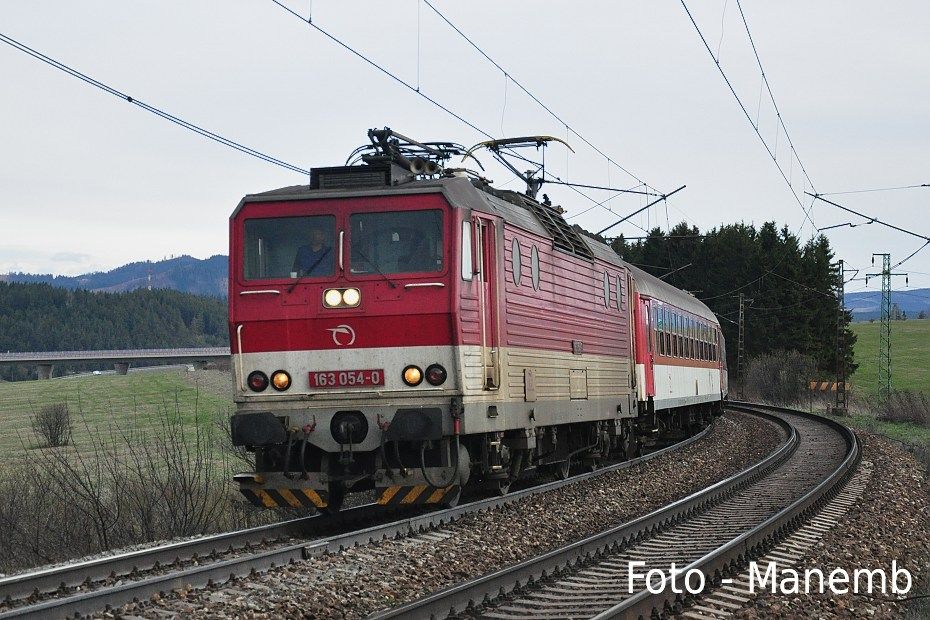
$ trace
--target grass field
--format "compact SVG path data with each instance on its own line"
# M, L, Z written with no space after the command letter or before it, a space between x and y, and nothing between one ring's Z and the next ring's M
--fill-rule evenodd
M88 432L98 431L106 434L113 425L125 430L144 430L150 428L160 428L167 415L178 413L186 428L193 429L197 423L203 428L213 427L232 409L232 388L229 371L206 370L189 372L185 369L174 368L131 372L127 375L85 375L38 381L0 382L0 417L5 431L0 435L0 459L15 458L25 444L28 448L37 445L31 427L32 417L42 406L57 403L67 403L72 417L74 446L79 450L88 447Z
M892 321L892 339L891 349L893 389L906 389L920 391L930 396L930 320ZM855 359L859 366L858 370L850 379L852 390L868 395L876 394L878 383L879 329L881 324L877 321L873 323L852 323L852 329L858 338L855 348Z

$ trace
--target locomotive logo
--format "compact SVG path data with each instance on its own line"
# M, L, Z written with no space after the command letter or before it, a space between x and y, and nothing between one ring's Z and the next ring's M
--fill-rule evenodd
M350 325L342 324L334 328L329 328L326 330L331 332L334 343L338 346L349 346L353 345L356 339L356 334L354 330Z

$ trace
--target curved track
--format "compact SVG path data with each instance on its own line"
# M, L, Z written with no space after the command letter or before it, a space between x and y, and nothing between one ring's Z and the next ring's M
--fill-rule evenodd
M11 576L0 580L0 619L59 617L90 614L179 588L199 587L279 566L309 557L395 536L420 532L472 513L493 509L530 495L541 493L650 460L693 443L708 433L709 427L694 436L641 457L561 480L533 486L504 496L478 500L449 509L428 511L412 509L399 514L410 515L398 520L399 512L386 512L383 507L369 504L346 510L334 516L316 515L286 522L194 539Z
M736 574L740 567L798 527L819 505L837 493L859 462L859 447L854 432L832 420L785 409L738 404L730 408L776 420L788 432L788 441L758 464L734 476L639 519L524 562L382 613L376 617L444 617L460 614L499 618L649 618L679 611L689 602L688 595L673 592L669 584L647 590L644 578L630 578L631 562L643 562L635 567L638 575L654 568L668 574L673 562L679 570L699 571L709 585Z

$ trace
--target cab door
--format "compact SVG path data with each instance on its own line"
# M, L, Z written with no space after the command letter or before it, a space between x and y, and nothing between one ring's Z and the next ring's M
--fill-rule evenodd
M473 218L476 267L477 271L479 303L479 313L483 386L484 390L497 390L500 385L499 315L497 283L497 226L494 220L477 215Z
M634 294L635 306L634 320L636 337L635 344L635 353L637 382L639 386L638 394L641 401L655 395L655 383L654 372L655 354L653 338L654 322L649 298L643 298L637 293Z

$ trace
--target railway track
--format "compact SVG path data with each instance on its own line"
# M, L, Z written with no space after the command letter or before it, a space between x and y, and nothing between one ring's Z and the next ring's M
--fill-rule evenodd
M561 480L537 485L499 497L480 499L450 509L385 513L384 508L370 503L342 511L337 516L317 515L264 526L198 538L7 577L0 580L0 619L60 617L91 614L181 588L197 588L262 571L317 555L387 538L421 532L455 520L464 515L492 509L534 494L543 493L593 477L650 460L693 443L709 432L709 427L689 438L641 457Z
M725 480L641 518L520 563L378 614L376 618L474 616L498 618L650 618L679 612L696 598L688 594L680 577L673 593L671 581L653 580L649 589L643 575L654 568L669 576L673 562L680 575L691 574L696 583L717 584L738 575L748 560L759 557L810 518L822 504L839 492L858 464L860 454L856 435L843 425L825 418L779 408L752 406L741 403L730 408L768 418L783 426L790 439L761 462Z

